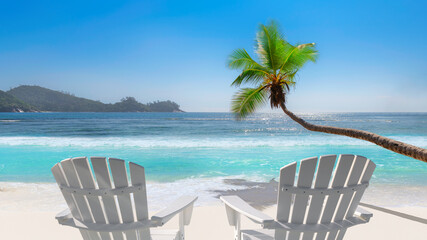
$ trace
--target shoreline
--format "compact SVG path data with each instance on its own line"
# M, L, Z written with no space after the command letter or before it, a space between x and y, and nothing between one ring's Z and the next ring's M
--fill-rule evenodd
M195 206L215 206L221 203L218 196L225 195L237 195L255 207L261 210L266 209L276 204L277 196L277 181L273 179L268 182L251 181L240 178L231 178L217 177L215 178L200 178L179 180L174 182L147 182L147 189L148 201L150 210L155 211L160 210L164 204L167 204L172 202L181 195L192 195L200 197ZM13 182L0 182L0 211L7 211L11 212L16 211L59 211L67 206L56 183L49 183L43 182L35 183ZM427 208L427 186L418 186L379 184L372 183L368 188L362 200L363 203L389 208L414 207Z

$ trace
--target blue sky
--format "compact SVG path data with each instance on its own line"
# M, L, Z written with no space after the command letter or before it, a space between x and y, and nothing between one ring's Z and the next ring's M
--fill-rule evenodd
M229 85L239 72L226 68L226 58L233 49L244 48L253 54L253 43L258 24L274 19L280 22L288 41L292 43L316 42L319 53L318 63L308 63L300 72L297 86L289 97L288 108L296 112L407 111L427 111L427 47L425 43L427 36L427 18L424 12L427 7L426 1L248 1L27 1L17 0L0 2L0 89L4 90L23 84L38 85L105 102L115 102L126 96L133 96L142 102L169 99L178 102L185 111L229 111L231 96L237 90Z

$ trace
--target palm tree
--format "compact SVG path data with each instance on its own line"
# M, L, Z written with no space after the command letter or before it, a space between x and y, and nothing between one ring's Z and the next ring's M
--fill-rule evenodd
M236 49L229 57L228 66L233 69L242 69L241 74L233 81L232 86L240 87L244 84L251 84L255 86L251 88L241 88L234 96L232 102L232 110L239 120L254 112L265 103L269 101L271 108L280 108L292 119L308 130L346 136L368 141L390 150L422 161L427 162L427 149L422 148L388 138L367 131L345 128L310 124L287 109L286 104L287 95L291 87L295 87L295 77L297 72L307 61L316 62L317 54L314 43L310 43L293 46L285 40L279 29L278 24L273 21L268 25L260 25L256 38L256 54L259 60L259 63L252 58L245 49Z

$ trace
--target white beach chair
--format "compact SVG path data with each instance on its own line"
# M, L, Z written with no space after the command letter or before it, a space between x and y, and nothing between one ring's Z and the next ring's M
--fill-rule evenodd
M190 223L193 207L196 197L182 197L169 207L149 218L148 213L144 167L129 162L130 182L126 170L125 161L119 159L99 157L91 157L91 161L93 169L93 174L87 157L80 157L61 161L52 168L52 172L60 188L69 208L58 214L56 218L60 224L78 228L84 240L126 240L184 240L184 226ZM158 231L149 229L161 226L177 214L179 214L179 229Z
M235 228L235 240L300 240L321 240L326 239L330 240L343 239L347 229L352 226L368 222L372 214L357 207L375 169L375 164L364 157L353 155L340 155L332 179L331 177L337 155L328 155L326 156L309 158L301 161L296 184L294 184L296 172L297 162L292 163L280 169L280 178L278 190L277 211L276 220L252 207L237 196L222 196L221 200L225 203L229 224ZM262 226L262 230L241 230L240 221L241 214Z

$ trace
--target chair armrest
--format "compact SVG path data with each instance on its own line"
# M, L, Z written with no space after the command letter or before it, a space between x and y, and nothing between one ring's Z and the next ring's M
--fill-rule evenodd
M241 214L242 214L250 219L255 222L263 225L274 222L274 219L251 206L239 197L237 196L221 196L220 198L224 203L226 206L235 211ZM229 218L230 220L230 215Z
M72 219L72 215L69 208L66 209L58 213L55 217L60 224L62 224L71 219Z
M367 222L369 222L370 218L373 217L373 214L370 212L360 207L357 207L357 208L354 214L355 216L360 218L366 221Z
M177 200L169 206L161 211L153 215L151 218L152 221L160 225L160 226L164 224L177 214L184 211L185 210L187 210L189 216L186 216L187 222L186 220L186 225L189 224L189 219L191 219L191 215L194 202L197 200L197 197L187 196L183 196Z

